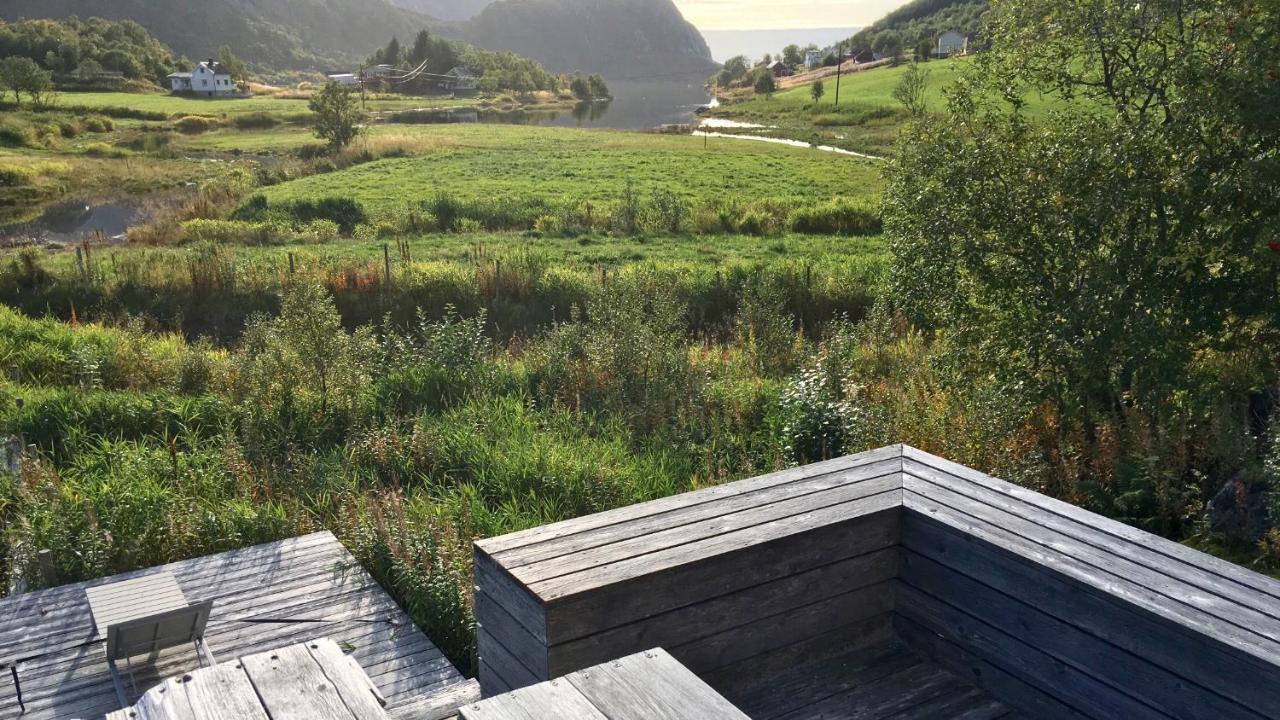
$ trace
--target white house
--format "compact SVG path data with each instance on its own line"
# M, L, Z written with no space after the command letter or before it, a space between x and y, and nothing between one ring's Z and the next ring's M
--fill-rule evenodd
M213 97L229 95L237 93L238 89L232 81L231 75L220 62L210 59L199 63L191 72L174 73L168 76L173 92Z
M447 73L441 82L441 86L446 89L457 91L473 91L478 88L479 80L471 71L464 67L459 66L453 68Z
M354 73L337 73L326 75L328 82L334 83L344 87L352 87L360 84L359 80Z
M825 53L820 50L807 50L806 55L805 64L807 69L812 70L822 65L823 61L828 53Z
M955 31L948 31L939 38L937 48L937 55L943 57L947 57L958 54L963 54L967 49L967 38Z

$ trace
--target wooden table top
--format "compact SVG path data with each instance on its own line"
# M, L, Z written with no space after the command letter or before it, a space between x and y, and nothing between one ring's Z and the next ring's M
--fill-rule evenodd
M251 655L169 679L146 693L134 706L108 714L105 720L191 720L214 717L244 720L384 720L390 717L383 708L385 700L360 665L344 654L336 643L327 638Z
M98 635L104 638L110 626L133 620L187 607L188 603L174 575L168 571L151 574L138 578L89 588L85 591Z

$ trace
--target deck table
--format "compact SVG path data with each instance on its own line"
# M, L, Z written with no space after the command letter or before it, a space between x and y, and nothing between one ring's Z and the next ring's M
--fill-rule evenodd
M170 572L164 571L134 579L87 588L85 592L98 636L105 639L109 627L170 611L183 609L189 605L174 575Z

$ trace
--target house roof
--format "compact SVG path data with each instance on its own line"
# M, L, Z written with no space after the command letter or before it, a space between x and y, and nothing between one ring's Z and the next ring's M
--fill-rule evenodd
M178 72L170 74L166 77L170 78L189 79L193 76L191 72Z
M452 76L462 78L472 78L476 77L474 73L467 68L460 66L458 66L453 68L446 74Z

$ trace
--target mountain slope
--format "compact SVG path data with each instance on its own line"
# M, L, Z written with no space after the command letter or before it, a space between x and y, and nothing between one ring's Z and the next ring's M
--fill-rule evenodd
M853 36L851 45L856 49L868 49L874 37L883 31L894 31L901 34L908 48L913 47L922 40L934 41L944 32L955 30L966 36L973 37L979 34L985 14L989 7L989 0L913 0L886 15L875 23Z
M382 0L109 0L3 0L0 4L0 19L34 18L99 17L110 20L134 19L175 51L192 59L212 56L223 45L229 45L237 55L257 66L283 70L311 70L350 66L394 34L409 38L432 21L421 13L395 7Z
M695 27L686 21L672 0L503 0L489 5L476 17L461 27L463 37L476 45L492 49L506 49L539 61L550 70L564 72L600 72L613 79L660 79L692 74L704 75L716 67L705 40Z
M445 21L460 21L469 19L477 15L495 0L390 0L393 5L418 12Z

